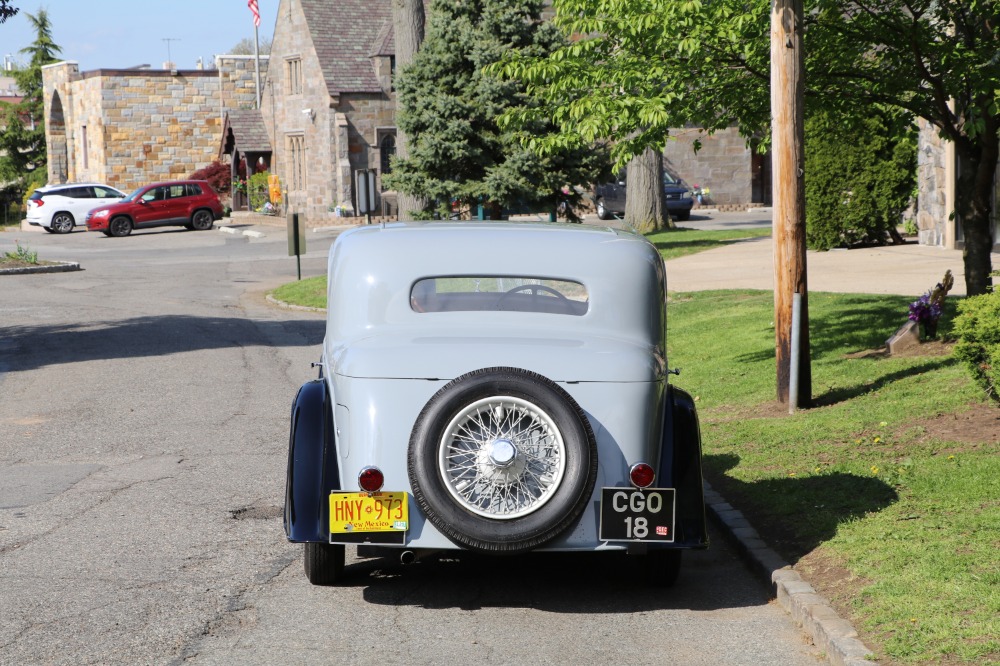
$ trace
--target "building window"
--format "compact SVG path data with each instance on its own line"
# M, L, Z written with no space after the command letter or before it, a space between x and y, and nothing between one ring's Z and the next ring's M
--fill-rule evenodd
M287 93L293 95L302 94L302 79L301 58L294 58L286 60L287 88Z
M89 169L89 164L88 156L89 150L87 128L87 126L83 124L81 133L82 135L82 160L84 169Z
M306 161L305 154L305 146L304 135L287 135L288 164L290 172L287 179L290 191L301 191L305 189L305 165Z
M394 134L386 134L382 136L379 144L380 160L380 171L382 175L391 173L391 158L396 154L396 140Z

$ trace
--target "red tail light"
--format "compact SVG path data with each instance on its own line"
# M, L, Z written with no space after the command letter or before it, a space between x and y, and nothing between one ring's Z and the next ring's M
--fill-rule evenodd
M635 464L631 467L629 475L631 483L638 488L645 488L651 486L655 478L655 473L653 469L650 465L641 462Z
M377 467L366 467L359 473L359 485L361 489L370 492L375 492L381 489L384 483L384 475Z

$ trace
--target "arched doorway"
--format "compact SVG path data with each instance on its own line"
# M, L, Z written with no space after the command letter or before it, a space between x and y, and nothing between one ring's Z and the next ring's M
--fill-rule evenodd
M62 101L58 92L54 92L50 107L50 115L46 122L47 126L48 142L47 148L48 184L59 184L67 182L69 177L68 160L68 147L64 114Z

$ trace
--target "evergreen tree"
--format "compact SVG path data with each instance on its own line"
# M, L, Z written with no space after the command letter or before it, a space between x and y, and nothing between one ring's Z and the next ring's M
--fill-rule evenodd
M473 209L480 203L507 208L527 207L553 211L562 199L574 205L580 196L570 186L595 182L606 163L604 153L580 144L563 144L538 157L520 139L523 135L542 136L555 129L544 119L514 130L500 130L496 120L505 110L534 104L519 81L503 80L483 70L511 50L542 58L564 43L556 27L540 20L542 0L474 0L458 3L446 0L432 0L426 37L411 65L401 72L396 83L399 107L398 125L411 140L409 157L395 160L386 181L390 188L427 199L429 208L447 216L452 200ZM400 211L405 216L413 211Z
M19 52L29 57L28 65L14 72L14 77L23 96L19 104L0 104L0 181L16 182L21 189L30 183L39 184L45 181L46 159L42 66L56 62L56 54L62 50L52 41L51 24L45 9L40 9L37 14L26 14L35 31L36 37L34 42Z

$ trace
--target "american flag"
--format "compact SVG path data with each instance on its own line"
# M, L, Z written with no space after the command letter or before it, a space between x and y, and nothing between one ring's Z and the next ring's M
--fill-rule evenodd
M248 6L253 15L253 18L255 27L259 27L260 23L260 18L258 4L258 0L248 0Z

